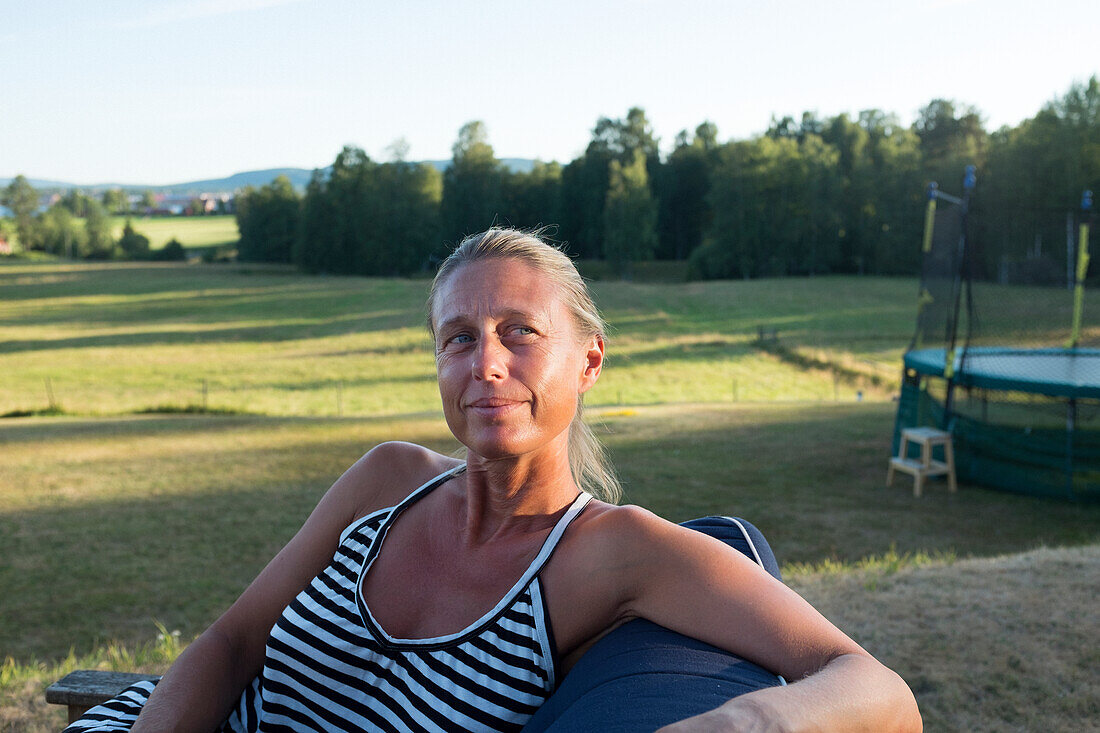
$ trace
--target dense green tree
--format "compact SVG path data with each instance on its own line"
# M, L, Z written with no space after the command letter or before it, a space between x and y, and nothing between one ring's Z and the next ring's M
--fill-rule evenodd
M83 218L87 217L89 208L95 200L79 189L72 188L68 190L61 198L57 205L64 207L74 216L79 218Z
M604 213L604 256L624 276L632 275L632 263L652 258L657 242L657 205L650 192L644 150L635 148L632 161L625 165L618 160L612 160L609 173L609 185Z
M918 272L920 264L919 246L923 224L925 180L922 175L919 139L913 131L899 124L895 116L876 110L867 110L860 113L859 124L867 132L866 159L861 165L851 194L863 201L858 224L859 240L854 252L857 261L844 263L846 270L864 271L876 274L910 274Z
M714 152L717 148L717 129L712 123L704 122L696 128L694 137L689 139L686 130L677 135L676 146L664 166L660 200L659 227L660 241L657 256L664 259L684 259L702 243L704 233L711 223L712 211L709 200L711 170L715 160Z
M719 149L712 181L711 202L714 212L714 221L705 244L693 253L691 269L699 277L756 277L829 272L837 267L839 256L839 225L837 213L839 154L816 134L797 135L785 134L760 137L752 140L728 143Z
M611 153L590 145L586 153L568 164L562 171L561 208L561 237L570 244L570 251L582 258L598 258L602 256L604 228L603 213L608 188Z
M562 169L557 162L546 163L537 160L529 172L507 173L504 179L502 217L506 224L526 228L559 223L561 215Z
M316 172L307 189L292 259L311 271L385 274L419 269L445 253L439 243L497 223L524 226L559 223L558 237L580 258L611 257L620 267L639 257L690 258L692 272L705 277L759 277L837 272L914 275L919 267L926 183L935 179L946 192L959 194L965 165L979 165L979 184L971 201L970 229L981 275L991 277L1002 269L1001 251L1018 260L1048 257L1057 242L1064 274L1066 213L1076 208L1082 188L1100 189L1100 86L1095 78L1075 86L1020 125L987 135L977 109L938 98L923 108L913 126L903 126L893 114L875 108L823 119L812 112L774 118L762 136L720 144L713 123L680 133L670 154L662 161L650 122L641 108L631 108L624 118L599 117L584 153L564 166L538 162L529 173L508 173L496 158L482 123L473 122L461 128L445 175L406 163L407 143L392 147L393 163L378 164L354 147L343 150L328 173ZM650 236L656 209L657 244Z
M88 199L85 206L86 212L84 221L85 229L86 248L84 256L89 259L105 260L114 258L116 254L116 243L112 236L110 221L106 211L100 203L94 199Z
M36 217L36 223L33 229L33 248L71 259L83 258L87 252L87 233L79 220L64 205L56 205Z
M346 146L337 157L328 176L316 170L307 188L303 204L301 232L294 250L294 261L308 271L373 275L407 274L428 268L432 255L438 256L439 209L442 192L442 181L439 172L430 165L404 162L401 158L386 164L375 163L360 149Z
M484 230L498 221L504 207L504 185L505 171L488 141L487 130L483 122L473 121L462 126L452 150L453 154L451 165L444 171L440 219L442 239L458 241L465 235Z
M636 150L644 155L647 168L647 180L651 183L662 178L658 150L658 142L643 109L636 107L629 109L625 118L617 119L602 117L597 120L584 155L570 163L562 172L562 237L572 243L572 251L581 257L600 257L605 248L604 236L606 231L604 212L610 183L610 164L617 159L621 165L632 166ZM651 186L652 193L657 186Z
M123 189L119 188L105 190L101 196L101 203L108 212L114 214L120 214L129 212L130 208L129 196Z
M443 187L442 176L436 168L426 163L412 163L397 160L378 166L375 170L377 192L371 204L373 225L370 230L371 249L358 271L364 274L381 275L405 275L429 269L432 253L439 253L439 213Z
M0 201L5 206L11 210L15 223L16 233L24 249L31 249L34 240L35 212L39 205L39 196L24 175L17 175L3 191Z
M150 242L147 237L135 231L129 218L125 222L121 237L117 243L124 257L134 260L141 260L148 259L150 254Z
M975 192L974 215L979 274L989 278L1008 278L1065 284L1072 268L1067 266L1066 221L1075 220L1083 189L1100 190L1100 84L1095 76L1087 82L1074 84L1062 97L1048 103L1034 117L1013 128L1001 128L990 137L988 164Z
M968 165L983 166L987 150L988 136L983 126L980 114L976 108L966 105L961 105L951 100L935 99L919 111L912 130L919 136L923 170L930 181L936 181L945 189L961 190L964 169Z
M341 225L338 219L335 197L329 194L327 178L321 170L314 170L305 191L302 204L302 217L299 235L295 241L292 253L293 262L308 272L336 272L335 252L339 238L338 232Z
M185 248L177 239L173 238L167 242L164 247L151 253L150 259L157 261L186 261L187 255Z
M240 235L238 254L240 260L288 263L292 261L292 252L299 229L301 214L300 198L287 177L280 175L269 184L257 189L248 186L237 198L236 218Z

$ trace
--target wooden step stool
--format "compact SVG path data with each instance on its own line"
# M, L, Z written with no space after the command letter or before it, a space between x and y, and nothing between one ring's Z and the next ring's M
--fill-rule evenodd
M930 427L903 428L898 455L890 459L887 477L887 486L891 486L895 470L912 474L914 478L914 496L920 498L925 477L946 474L950 493L957 490L952 442L950 433ZM917 460L908 458L908 446L910 442L920 446L921 458ZM933 448L938 445L943 445L944 462L932 459Z

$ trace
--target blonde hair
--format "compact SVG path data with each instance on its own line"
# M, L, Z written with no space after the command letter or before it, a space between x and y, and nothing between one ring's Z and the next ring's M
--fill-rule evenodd
M467 236L441 264L432 284L427 304L429 330L434 338L433 306L441 285L461 266L482 260L510 258L523 262L547 279L557 284L564 295L564 303L571 313L580 336L586 340L597 336L605 340L607 327L599 313L588 289L569 257L557 247L542 238L543 229L529 231L494 227L482 233ZM579 487L605 502L616 503L621 497L621 486L603 446L583 419L583 396L578 396L576 413L570 425L568 448L570 467L573 479Z

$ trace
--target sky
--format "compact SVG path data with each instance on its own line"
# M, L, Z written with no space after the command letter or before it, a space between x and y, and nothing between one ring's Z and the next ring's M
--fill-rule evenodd
M569 161L583 151L598 117L623 117L632 105L644 108L666 153L678 132L712 120L722 141L763 133L772 118L813 110L823 117L875 107L896 114L905 125L934 97L977 106L989 130L1023 121L1076 83L1100 73L1095 1L927 0L923 2L764 0L617 1L311 0L0 0L0 179L17 175L78 183L168 184L275 167L323 168L347 144L358 145L373 158L387 160L392 142L404 138L410 160L448 159L459 128L471 119L484 121L497 156Z

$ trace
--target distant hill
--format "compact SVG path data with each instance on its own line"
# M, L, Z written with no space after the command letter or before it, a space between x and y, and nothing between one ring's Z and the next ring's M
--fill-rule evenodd
M297 168L276 168L238 173L224 178L193 181L161 187L151 187L155 190L179 194L201 193L205 192L218 193L229 193L248 186L258 187L266 185L281 175L286 176L295 188L303 189L307 184L312 174L312 170Z
M247 186L259 187L269 183L280 175L285 175L296 189L304 189L312 174L312 170L299 168L275 168L237 173L227 177L164 185L105 183L90 185L80 185L66 182L38 179L28 179L32 186L41 190L64 190L76 188L86 191L100 191L117 188L132 191L152 190L157 193L183 195L205 193L231 193ZM530 172L536 162L532 159L506 158L500 161L512 172ZM452 163L448 160L424 161L442 172ZM7 186L11 178L0 178L0 186Z

